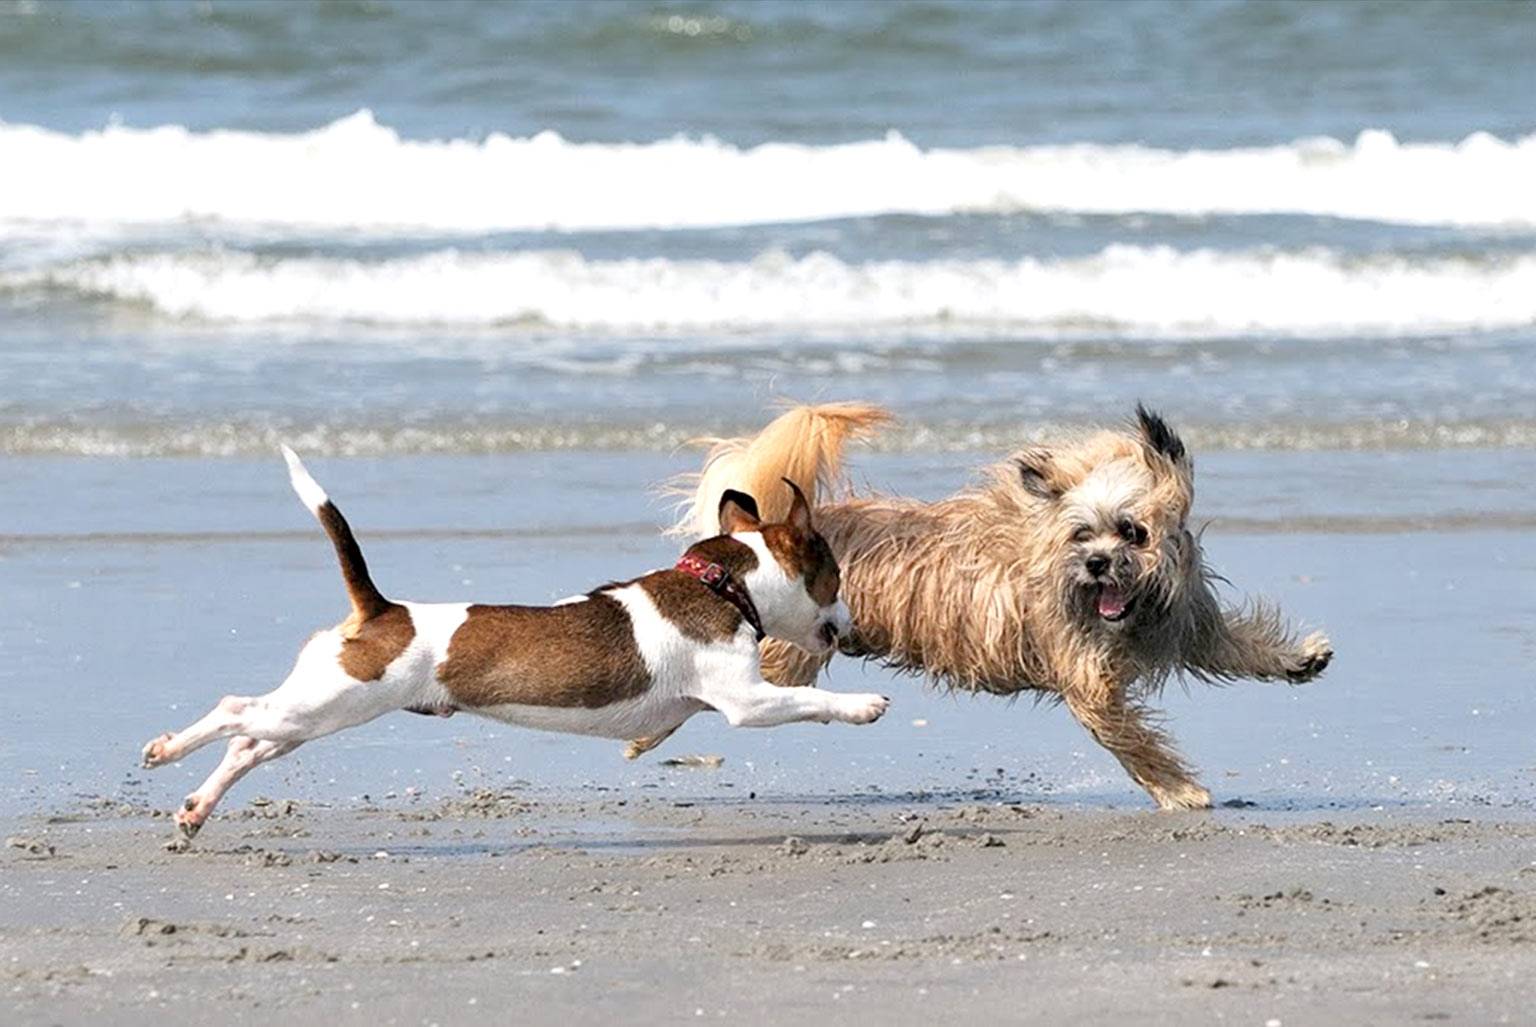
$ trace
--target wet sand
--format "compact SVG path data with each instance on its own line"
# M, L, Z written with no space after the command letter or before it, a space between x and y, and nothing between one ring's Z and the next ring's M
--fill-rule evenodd
M0 957L9 1023L322 1021L340 1023L610 1022L614 1019L858 1022L993 1019L1051 1022L1248 1023L1529 1022L1529 980L1536 966L1536 824L1527 819L1477 821L1378 810L1327 820L1243 809L1176 815L971 801L676 800L666 796L545 799L505 790L332 809L282 799L230 807L185 855L162 850L170 822L145 810L101 801L75 814L8 818L0 881Z

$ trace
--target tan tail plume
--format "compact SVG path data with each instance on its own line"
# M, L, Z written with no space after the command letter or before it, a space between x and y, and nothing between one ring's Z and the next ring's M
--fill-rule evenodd
M870 404L848 402L792 406L753 437L694 440L697 444L710 446L701 471L676 478L666 491L686 498L678 522L669 530L672 534L702 538L718 534L717 512L721 495L728 489L736 489L756 498L763 521L782 521L789 512L792 496L780 479L794 480L814 505L822 495L843 483L843 451L849 441L868 438L895 419L886 409Z

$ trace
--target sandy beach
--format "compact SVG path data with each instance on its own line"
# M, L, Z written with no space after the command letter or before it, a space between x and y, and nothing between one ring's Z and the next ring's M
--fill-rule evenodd
M516 791L483 791L454 799L331 808L260 798L210 826L203 844L187 855L161 851L169 823L147 810L102 803L73 815L7 819L0 952L9 1023L151 1022L504 1023L611 1022L615 1019L854 1022L989 1018L1003 1021L1286 1024L1528 1021L1530 975L1536 968L1536 822L1375 812L1323 819L1242 809L1174 816L966 800L795 801L676 801L664 796L529 801Z

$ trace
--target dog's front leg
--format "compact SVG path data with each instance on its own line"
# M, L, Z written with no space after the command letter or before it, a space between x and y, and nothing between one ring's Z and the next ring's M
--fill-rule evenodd
M1300 639L1276 608L1267 603L1256 602L1242 609L1222 609L1212 605L1199 620L1193 647L1186 657L1189 667L1195 674L1220 679L1284 680L1293 683L1304 683L1320 675L1333 658L1333 650L1327 637L1319 631Z
M763 681L746 682L712 682L703 688L700 699L724 715L731 726L766 727L801 721L831 722L835 720L855 724L871 723L881 717L889 705L888 697L872 694L850 694L830 692L815 688L782 688Z
M1151 723L1152 712L1126 700L1120 690L1110 685L1070 689L1064 693L1065 701L1075 717L1101 745L1113 754L1132 778L1149 793L1159 807L1166 810L1208 808L1211 803L1209 792L1200 785L1167 734Z

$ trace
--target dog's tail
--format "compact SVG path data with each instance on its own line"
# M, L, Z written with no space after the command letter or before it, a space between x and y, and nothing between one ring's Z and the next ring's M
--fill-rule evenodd
M284 444L281 449L288 466L292 485L301 500L317 518L336 548L343 579L353 608L352 622L360 624L384 613L393 606L380 592L371 579L364 557L347 521L322 488L309 473L295 452Z
M792 496L782 485L783 478L793 482L816 504L819 487L824 493L842 483L843 450L848 441L866 438L894 420L890 413L875 405L856 402L792 406L754 437L694 440L710 447L701 472L674 478L665 491L683 497L681 516L669 533L692 537L709 537L719 533L717 514L721 495L728 489L736 489L756 498L763 521L781 521L788 515Z

